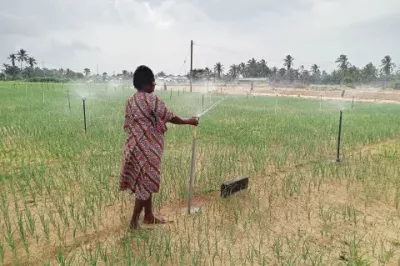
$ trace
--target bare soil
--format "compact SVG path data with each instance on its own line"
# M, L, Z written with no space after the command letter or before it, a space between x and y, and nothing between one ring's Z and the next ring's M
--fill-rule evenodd
M254 86L254 91L250 92L250 86L232 85L218 85L208 86L193 85L193 91L198 92L202 92L213 91L219 93L238 95L242 95L251 94L255 96L280 96L326 100L352 101L353 99L358 102L395 103L400 103L400 91L385 89L363 87L354 89L346 87L341 88L331 87L333 88L326 87L322 88L318 87L298 88L284 88L280 87L275 88L270 86L262 85L264 86ZM191 89L189 86L174 85L172 86L168 86L168 90L187 92ZM343 90L344 91L343 98L342 96Z

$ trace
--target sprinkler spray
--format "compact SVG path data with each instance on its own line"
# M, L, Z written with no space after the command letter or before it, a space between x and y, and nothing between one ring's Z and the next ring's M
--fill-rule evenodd
M84 121L84 125L85 133L87 132L87 128L86 117L86 97L82 97L83 105L83 111Z
M191 166L189 183L189 187L188 204L188 214L190 214L198 211L200 209L196 208L192 208L191 206L192 204L193 190L193 186L195 170L196 153L195 155L196 147L196 140L197 128L195 125L193 128L192 148ZM197 117L196 118L199 122L200 118L201 117Z
M44 95L44 90L42 90L42 102L44 103L45 102Z
M201 109L203 113L204 109L204 93L202 96L202 109Z
M339 128L338 134L337 151L337 155L336 162L340 162L341 161L340 158L340 150L341 140L342 124L342 120L343 110L340 110Z
M353 94L352 99L352 108L354 108L354 100L355 96Z

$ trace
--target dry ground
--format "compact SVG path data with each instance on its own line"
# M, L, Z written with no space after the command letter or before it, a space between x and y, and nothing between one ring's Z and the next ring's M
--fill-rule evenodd
M14 265L18 263L38 265L50 260L52 265L58 265L59 245L63 246L63 252L73 265L88 264L87 257L101 250L110 257L115 251L114 258L108 265L124 265L122 246L125 241L132 242L132 257L136 254L146 254L150 265L156 264L156 258L148 253L156 243L146 242L154 235L164 236L170 244L170 255L168 260L164 261L164 265L185 265L199 253L198 265L360 265L400 265L400 220L399 211L393 203L392 191L386 191L382 188L384 195L377 190L367 198L365 191L366 187L362 180L326 177L318 178L312 174L316 161L299 165L289 165L284 170L277 172L272 170L263 176L251 177L249 190L237 194L227 199L220 198L218 192L195 196L194 204L201 207L201 213L189 216L183 213L187 203L178 201L163 207L159 213L175 222L165 226L144 226L141 232L127 233L127 228L132 202L125 198L115 205L105 206L103 215L96 228L88 228L85 233L80 232L76 236L73 228L58 233L54 228L50 228L49 240L28 239L32 256L26 257L21 238L18 242L18 262L12 259L12 254L5 252L4 265ZM348 155L344 167L348 167L348 171L356 171L358 164L379 164L381 157L389 151L398 151L400 147L400 140L395 139L362 147ZM47 199L37 196L35 201L24 207L21 200L17 205L20 209L15 211L14 205L9 206L11 215L25 208L30 209L39 229L40 219L36 212L46 206L45 202L51 200L57 203L57 199ZM306 185L296 188L295 183L301 179ZM17 231L18 222L14 216L13 230ZM52 207L54 213L58 212L56 203ZM154 252L168 252L162 249ZM182 242L188 245L182 248Z
M275 96L275 95L291 97L312 98L327 100L335 100L352 101L354 96L355 101L367 102L390 103L396 103L400 102L400 91L392 90L384 90L377 88L373 88L363 87L354 89L346 87L341 88L333 87L324 87L312 86L308 88L291 88L273 87L261 85L255 85L253 94L261 96ZM250 93L250 86L232 85L217 85L209 86L193 85L193 91L203 92L207 92L207 90L228 94L246 94ZM186 86L171 85L167 88L176 91L189 91L190 87ZM344 89L345 90L344 97L341 96Z

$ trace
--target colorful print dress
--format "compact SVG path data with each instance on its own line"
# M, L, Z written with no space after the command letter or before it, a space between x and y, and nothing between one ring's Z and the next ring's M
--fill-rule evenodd
M161 163L164 146L164 134L167 130L166 124L175 116L167 107L164 102L153 93L138 92L130 97L126 105L124 129L128 136L125 143L121 169L119 186L120 190L130 190L135 194L135 198L141 200L147 200L151 194L159 191L160 183Z

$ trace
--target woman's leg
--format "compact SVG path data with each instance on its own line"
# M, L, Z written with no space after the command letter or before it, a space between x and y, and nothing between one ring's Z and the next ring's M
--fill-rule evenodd
M146 201L136 199L133 211L132 218L130 223L130 227L135 230L138 229L139 224L139 220L140 214L142 211L145 205L145 203Z
M164 224L168 222L164 220L165 219L155 217L153 213L152 204L152 194L150 194L150 196L148 200L144 201L144 207L145 211L144 218L144 223L149 224Z

